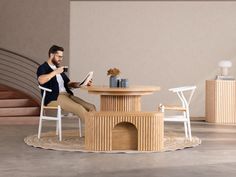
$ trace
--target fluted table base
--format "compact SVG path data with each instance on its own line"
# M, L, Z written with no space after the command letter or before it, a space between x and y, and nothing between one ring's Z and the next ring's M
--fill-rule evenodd
M100 106L101 111L123 111L127 112L134 111L141 111L141 96L133 95L122 96L106 95L101 95L101 99Z

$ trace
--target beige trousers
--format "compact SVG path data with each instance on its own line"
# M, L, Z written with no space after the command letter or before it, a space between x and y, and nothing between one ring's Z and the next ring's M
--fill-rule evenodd
M62 109L62 110L73 113L74 114L81 118L81 120L84 124L86 113L90 111L95 111L96 109L94 105L85 101L78 97L71 95L67 93L60 93L57 99L57 101L52 101L47 105L50 106L56 106L60 105Z

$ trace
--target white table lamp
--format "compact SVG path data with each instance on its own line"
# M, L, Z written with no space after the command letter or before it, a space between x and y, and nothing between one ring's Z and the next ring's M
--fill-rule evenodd
M221 69L221 75L224 76L228 76L228 68L232 67L232 62L228 60L223 60L219 62L218 65Z

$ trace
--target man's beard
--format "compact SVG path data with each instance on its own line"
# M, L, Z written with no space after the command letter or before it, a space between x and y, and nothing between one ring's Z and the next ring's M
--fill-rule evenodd
M58 68L60 65L60 63L55 59L55 55L52 59L52 63Z

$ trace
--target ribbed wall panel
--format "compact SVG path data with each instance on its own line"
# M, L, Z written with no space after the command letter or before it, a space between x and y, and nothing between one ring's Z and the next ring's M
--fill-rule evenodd
M139 95L118 96L110 95L101 95L100 106L101 104L101 111L123 111L127 112L134 111L140 111L141 109L141 96Z
M163 114L158 112L100 112L94 112L89 115L86 120L85 135L85 145L87 150L98 151L112 151L112 131L114 127L118 124L122 122L128 122L132 124L137 128L138 134L138 151L161 151L163 148L163 138L164 134L163 121Z
M206 120L209 122L219 123L226 124L235 124L236 122L236 81L222 80L218 80L214 81L206 81Z

